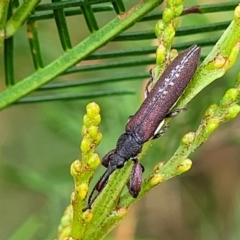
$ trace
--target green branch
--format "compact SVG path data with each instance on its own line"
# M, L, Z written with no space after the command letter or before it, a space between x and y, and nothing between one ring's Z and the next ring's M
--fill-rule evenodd
M14 13L14 15L9 20L6 25L3 29L0 29L0 36L4 36L6 39L14 35L16 32L22 25L27 19L36 6L40 1L41 0L31 0L27 1L23 1L23 3L18 7Z
M54 78L61 73L65 71L70 67L84 59L90 54L105 44L113 38L131 26L135 22L141 18L147 13L153 9L163 1L160 0L146 0L142 1L132 9L124 14L120 15L114 19L98 31L92 34L86 39L82 42L73 48L45 67L32 75L21 81L12 87L6 90L0 94L0 110L6 107L19 99L52 80Z

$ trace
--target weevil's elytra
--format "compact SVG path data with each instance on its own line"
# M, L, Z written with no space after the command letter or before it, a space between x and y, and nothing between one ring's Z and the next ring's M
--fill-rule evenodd
M102 161L103 164L107 169L93 189L89 197L87 208L91 208L92 203L96 197L92 198L95 190L101 192L104 187L107 183L109 176L118 168L122 168L127 161L131 159L134 160L134 164L130 179L128 186L130 194L134 197L137 197L141 187L141 178L143 169L138 162L137 157L141 151L143 144L153 138L159 137L166 129L158 131L158 127L165 118L170 116L169 112L183 92L192 78L196 70L200 57L200 47L193 45L175 58L161 76L150 92L147 90L149 83L147 84L146 89L147 96L135 114L131 116L125 128L125 132L119 138L115 148L105 155Z
M198 46L194 45L176 57L173 61L164 72L153 88L149 93L147 97L142 104L138 111L133 115L131 119L126 126L126 131L135 132L141 140L141 143L148 141L153 135L156 129L161 122L183 92L194 74L199 61L200 53L200 49ZM146 122L152 124L141 124Z

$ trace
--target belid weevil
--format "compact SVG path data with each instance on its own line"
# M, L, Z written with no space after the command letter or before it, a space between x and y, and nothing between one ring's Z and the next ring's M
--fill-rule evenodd
M88 200L88 206L85 208L91 208L92 203L107 183L110 176L115 170L123 167L126 162L130 159L134 161L134 164L128 185L129 191L133 197L137 197L141 189L142 176L143 168L138 161L137 157L141 151L144 143L160 136L164 133L165 129L159 130L159 127L165 118L175 116L181 109L170 113L170 110L184 91L195 73L200 57L200 47L194 45L181 53L174 59L163 73L150 92L147 90L152 81L152 77L146 87L147 96L135 114L131 116L125 128L125 132L119 138L116 145L116 148L112 150L103 157L102 163L107 169L96 184L91 193ZM94 191L99 193L93 198Z

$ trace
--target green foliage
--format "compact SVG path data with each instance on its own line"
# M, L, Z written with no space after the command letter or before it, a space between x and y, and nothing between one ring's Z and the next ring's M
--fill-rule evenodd
M26 156L20 142L25 142L24 137L14 132L14 151L5 155L5 143L1 142L2 173L0 177L1 182L12 183L25 189L30 189L47 199L48 210L37 217L33 214L19 227L10 222L11 232L17 228L11 239L53 239L56 235L56 228L62 211L68 203L68 197L72 188L72 180L69 175L69 166L78 149L79 136L78 131L81 120L72 121L82 115L86 101L79 102L75 105L65 100L82 100L106 97L97 101L101 105L102 119L103 144L99 152L104 153L113 146L116 138L122 131L128 115L134 112L141 102L133 97L126 96L140 90L139 85L133 81L149 77L143 66L156 63L154 70L154 80L156 81L176 52L171 51L171 47L183 50L194 43L202 46L202 62L197 71L193 80L174 108L185 107L191 100L194 105L201 98L201 109L207 109L200 123L196 115L201 116L200 107L193 109L193 118L186 116L183 122L198 130L185 134L181 141L175 127L179 123L172 124L168 134L164 139L169 145L158 146L158 155L161 151L161 158L157 159L154 147L148 156L154 161L143 162L147 173L140 196L134 200L129 194L124 192L124 188L130 174L132 163L128 162L123 169L115 172L106 186L93 205L93 209L82 212L87 193L91 188L89 182L100 160L95 150L101 138L98 127L100 117L98 107L94 104L88 107L87 113L83 120L81 151L81 161L77 160L71 164L71 173L75 182L75 187L71 197L71 202L61 219L58 239L64 239L70 236L74 239L101 239L126 216L129 206L140 199L155 186L190 169L193 162L188 158L191 152L204 143L220 124L235 118L240 111L238 103L240 95L239 78L234 86L231 81L224 84L221 88L215 89L216 94L210 94L203 99L200 94L206 86L223 76L235 63L239 51L240 29L239 7L236 2L201 6L185 7L181 1L168 1L162 14L157 7L162 1L157 0L137 1L131 7L129 2L117 1L101 4L104 1L61 1L55 0L50 3L7 1L0 2L0 44L5 52L3 60L5 75L5 88L0 94L0 106L2 118L7 117L10 111L18 111L19 120L22 113L26 113L28 122L23 125L17 120L17 126L25 126L23 133L27 132L27 141ZM48 48L48 56L44 56L44 44L48 42L48 37L41 38L41 23L55 19L56 33L49 37L59 40L61 47L52 43ZM25 39L21 34L23 24L27 25L27 34L31 55L30 65L21 62L21 57L26 54L21 45ZM203 14L210 13L221 14L221 11L234 11L231 21L227 18L215 23L208 23ZM34 113L40 115L45 122L40 129L31 126L31 111L22 103L34 103ZM41 144L33 146L32 136L44 140L47 144L42 151ZM207 231L211 232L203 219L200 236L207 238ZM91 33L80 37L85 39L80 42L77 32L87 27ZM180 145L167 163L163 164L160 160L167 159L180 140ZM147 153L152 141L145 145L141 158ZM76 36L72 38L71 27L77 25ZM150 46L149 40L157 38L157 46ZM52 130L51 135L41 131L47 127ZM63 141L61 147L54 151L54 144L59 145L59 141ZM82 14L82 22L74 18L70 24L71 19ZM49 102L47 106L36 106L41 102ZM13 104L19 104L14 108L5 109ZM133 25L137 30L127 32ZM207 107L210 102L221 102ZM147 56L156 52L156 58ZM104 18L98 18L97 14L103 14ZM22 51L19 58L16 51ZM79 65L79 61L84 61L84 65ZM0 71L3 77L3 66ZM49 103L56 100L60 103ZM26 65L28 69L22 72ZM220 98L226 90L226 95ZM42 222L47 222L43 228ZM26 212L19 214L25 216Z

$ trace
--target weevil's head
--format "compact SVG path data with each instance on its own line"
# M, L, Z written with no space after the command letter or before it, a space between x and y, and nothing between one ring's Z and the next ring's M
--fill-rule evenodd
M122 168L125 162L125 159L121 156L115 152L115 148L114 150L112 150L103 157L102 162L102 163L107 169L100 179L95 188L100 192L103 189L107 182L110 176L116 169L121 168Z
M126 162L125 158L124 158L115 151L115 149L112 150L105 155L102 160L102 165L106 167L106 168L110 168L114 169L114 170L118 168L122 168L123 167L125 162Z

